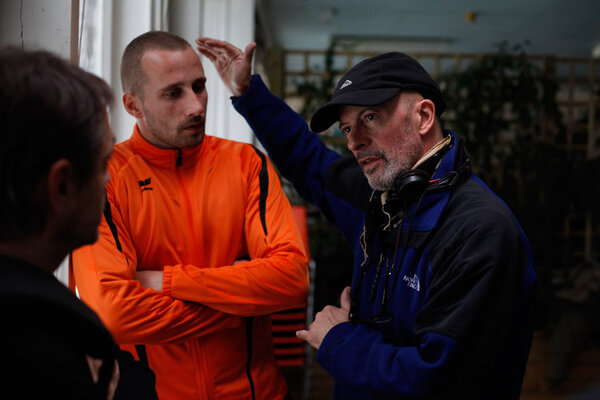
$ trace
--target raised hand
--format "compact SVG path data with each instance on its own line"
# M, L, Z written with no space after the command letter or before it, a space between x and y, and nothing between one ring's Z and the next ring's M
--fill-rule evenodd
M249 43L244 51L227 42L209 38L199 38L196 41L198 51L212 62L220 77L226 86L234 96L241 96L248 87L251 79L251 69L253 54L256 44L255 42Z

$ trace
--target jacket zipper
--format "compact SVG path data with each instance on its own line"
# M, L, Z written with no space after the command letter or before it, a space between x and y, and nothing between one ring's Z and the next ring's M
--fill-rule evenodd
M184 184L181 168L183 162L181 149L176 149L176 174L184 204L184 214L188 223L186 225L188 232L188 239L193 242L195 242L195 237L193 229L191 225L191 202L187 191ZM208 370L206 364L204 347L203 344L198 341L192 345L195 351L195 356L198 360L200 364L200 370ZM201 386L200 390L203 394L203 398L211 398L209 385L205 378L206 374L199 374L201 382L200 385ZM195 263L199 264L199 259L197 251L193 251L192 256ZM197 246L191 246L192 249L197 249Z

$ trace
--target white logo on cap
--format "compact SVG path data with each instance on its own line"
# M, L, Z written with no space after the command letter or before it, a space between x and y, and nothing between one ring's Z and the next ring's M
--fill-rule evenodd
M348 80L347 80L341 85L340 90L343 89L348 86L352 84L352 81Z

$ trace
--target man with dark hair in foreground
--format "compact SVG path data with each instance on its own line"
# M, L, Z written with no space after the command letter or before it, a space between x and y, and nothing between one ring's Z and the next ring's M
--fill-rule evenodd
M26 52L15 49L2 49L0 53L0 185L0 307L2 349L0 355L4 366L0 379L4 393L14 393L15 398L97 399L130 398L123 383L129 379L129 384L135 386L136 398L155 398L151 372L145 368L137 370L123 352L119 351L110 334L98 317L52 274L70 251L82 245L96 242L105 196L105 185L110 178L105 167L112 151L114 138L109 126L107 108L113 98L110 89L101 79L67 63L46 51ZM150 379L151 384L144 387L145 379ZM119 368L118 358L124 362Z

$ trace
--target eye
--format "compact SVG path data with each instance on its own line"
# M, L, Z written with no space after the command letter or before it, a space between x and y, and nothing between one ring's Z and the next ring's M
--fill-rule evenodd
M348 135L349 134L351 130L349 126L343 126L342 128L341 126L341 131L342 131L344 135Z
M165 97L170 98L175 98L179 96L181 92L179 89L173 89L175 90L170 90L166 92L165 93Z
M369 121L373 121L375 118L375 114L367 114L365 117L366 120Z
M197 94L201 93L205 90L205 86L204 82L193 83L192 90Z

